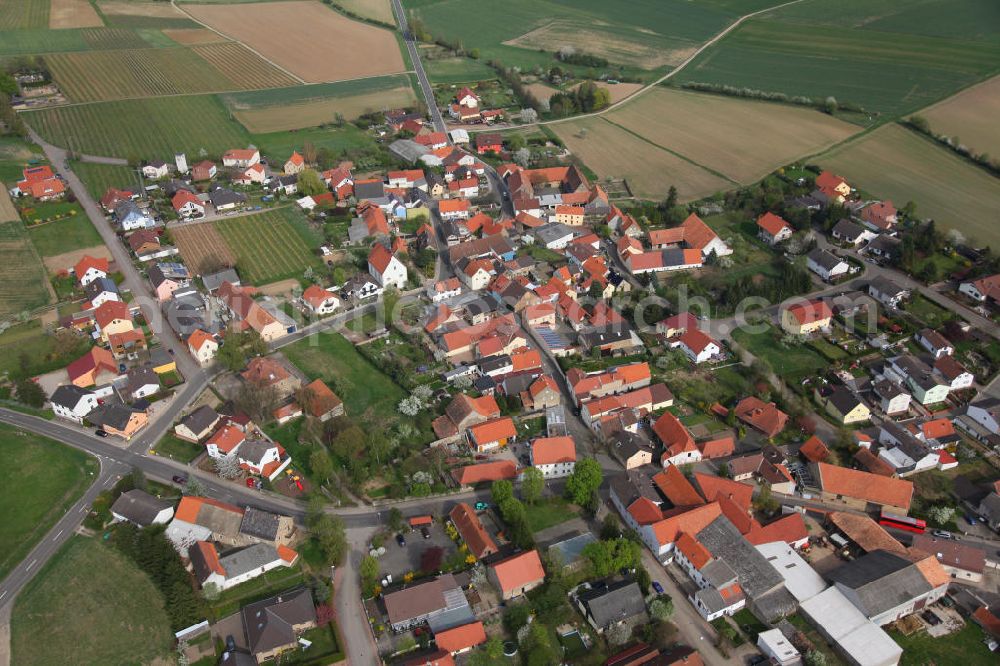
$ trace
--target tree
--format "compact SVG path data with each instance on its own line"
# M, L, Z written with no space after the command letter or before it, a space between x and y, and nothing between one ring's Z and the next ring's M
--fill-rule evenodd
M641 547L633 541L623 538L613 540L592 542L583 549L582 553L590 562L595 577L605 577L623 569L629 570L638 566L641 556Z
M678 200L678 192L675 186L672 184L668 190L668 193L663 205L663 210L668 211L677 206Z
M599 463L595 459L587 458L576 463L573 473L568 479L566 485L566 495L568 499L579 506L583 506L590 501L591 496L599 487L603 480L603 473Z
M394 507L388 512L387 519L387 525L391 531L398 532L403 529L404 525L403 517L401 512L398 508Z
M533 123L537 122L538 118L538 113L535 109L531 108L525 108L520 110L520 117L523 123Z
M229 480L238 478L242 472L238 458L234 455L225 455L213 458L214 467L217 473L221 478Z
M490 666L507 662L503 655L503 642L497 637L493 637L471 654L468 661L469 666Z
M41 386L29 378L24 378L16 382L15 389L17 400L22 403L35 408L42 408L47 398L45 393Z
M325 448L320 447L313 450L309 457L309 465L315 479L322 481L324 483L330 480L334 473L334 466L329 454Z
M315 164L317 160L317 150L314 144L310 141L304 141L302 154L304 161L308 164Z
M833 96L829 96L824 100L823 107L823 111L831 115L837 111L838 107L838 102Z
M532 154L530 149L523 147L513 152L513 158L516 164L523 167L527 167L530 162Z
M522 645L525 655L525 663L529 666L549 666L560 662L560 655L554 645L549 629L541 622L533 622L528 630L527 635Z
M491 493L494 504L500 507L503 502L508 499L513 498L513 486L509 480L497 480L492 483L491 488Z
M778 503L772 496L770 486L765 483L762 486L757 496L753 501L754 508L758 511L765 514L770 515L777 511Z
M622 645L630 640L632 631L631 625L626 623L620 624L616 623L607 628L604 634L610 645Z
M218 599L221 593L221 589L216 583L209 582L202 585L202 593L206 600L213 601Z
M235 405L246 414L255 422L259 424L266 423L272 418L272 414L279 401L279 396L276 389L272 386L264 386L255 384L251 382L243 382L240 387L235 397Z
M827 659L825 654L817 650L811 650L805 654L804 663L807 666L826 666L827 662Z
M614 513L609 512L605 517L602 523L600 534L600 538L603 540L612 540L621 537L621 525Z
M195 476L189 476L182 491L184 495L193 496L200 496L205 494L205 488Z
M327 187L316 170L306 168L298 174L297 188L299 193L304 196L309 196L319 194L327 191Z
M545 484L544 474L536 467L529 467L523 472L520 489L522 499L529 504L535 504L541 497Z
M310 501L306 515L306 525L323 554L326 564L331 565L339 564L348 550L348 545L344 523L341 518L325 513L322 499L318 497Z
M366 555L362 560L359 567L359 571L363 592L365 597L369 597L374 593L374 589L378 582L380 566L378 561L373 555Z
M669 620L674 611L674 606L671 598L666 596L661 596L651 601L649 608L650 616L657 620L662 621Z

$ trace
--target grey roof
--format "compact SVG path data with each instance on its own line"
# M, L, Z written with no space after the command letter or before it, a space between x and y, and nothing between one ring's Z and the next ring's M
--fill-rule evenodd
M828 271L831 270L844 261L824 249L816 248L808 254L808 259Z
M478 364L482 373L487 374L493 371L497 371L512 365L512 361L510 356L505 354L487 357L479 360Z
M360 201L365 199L380 198L384 196L384 184L380 181L364 182L355 184L355 197Z
M525 372L519 374L509 375L505 377L502 383L506 395L511 396L519 395L523 391L527 390L537 377L530 372Z
M171 278L167 278L163 271L158 264L148 268L148 277L154 289L159 287L164 282Z
M783 585L783 579L774 570L766 559L746 540L735 526L724 516L719 516L696 535L697 539L718 559L723 561L735 571L741 585L751 600Z
M220 557L220 563L225 570L227 579L237 577L260 568L280 558L274 545L267 543L257 543L247 547L226 553Z
M316 622L316 615L310 590L303 588L245 606L240 612L244 629L251 652L255 654L293 643L297 640L292 626Z
M140 489L133 489L121 494L111 507L112 513L123 517L130 522L143 527L150 525L160 512L171 507L171 503L157 498Z
M105 403L104 405L100 405L87 417L90 421L100 426L110 426L118 430L124 430L127 426L133 412L133 410L125 405L114 403Z
M931 590L931 586L912 562L903 556L883 550L875 550L832 571L828 576L831 581L855 592L859 608L867 617L872 618L886 611L901 605Z
M240 445L238 452L239 457L252 462L259 462L267 451L275 446L274 444L269 441L262 439L249 438Z
M623 341L631 338L631 333L626 325L613 326L598 328L580 333L580 342L588 349L599 346L611 344Z
M717 613L727 608L729 605L718 590L712 587L707 587L697 591L694 596L696 601L700 601L703 606L707 609L709 613Z
M89 283L83 288L87 299L92 300L104 292L120 293L117 287L112 279L105 277L98 277Z
M208 274L202 276L202 282L206 290L211 293L215 291L225 282L229 282L235 286L240 286L240 279L235 269L231 268L227 268L217 272Z
M210 193L210 200L215 207L226 205L246 203L247 199L245 194L224 188L218 188Z
M167 163L161 160L151 160L146 165L158 169L168 165Z
M832 230L835 235L855 242L864 232L864 228L860 225L844 217L834 226Z
M618 622L645 615L646 609L643 596L638 586L634 581L625 580L616 583L608 584L597 584L592 589L584 591L578 595L579 602L588 610L596 625L603 628Z
M130 393L135 391L147 385L152 384L159 386L159 379L156 373L151 368L144 366L129 369L127 373L128 381L127 388Z
M164 303L163 308L165 317L169 325L180 337L185 338L198 329L202 328L211 332L211 328L205 320L206 307L204 298L200 293L192 292L175 297Z
M887 379L882 379L874 383L873 388L874 392L881 398L890 400L895 397L906 393L900 386Z
M865 248L869 250L874 250L884 254L892 252L895 248L901 244L901 239L882 234L872 240Z
M737 573L726 562L720 559L713 559L704 565L701 570L701 574L712 587L719 588L723 588L737 580Z
M590 532L576 535L553 544L549 548L550 552L554 550L559 552L563 565L568 565L573 563L581 558L583 549L591 543L597 541L596 536Z
M220 666L258 666L258 660L253 656L243 651L235 650L224 652L219 661Z
M561 223L549 223L531 230L530 235L536 238L542 243L547 244L565 238L567 235L572 237L576 234L571 227Z
M496 383L494 379L487 375L483 375L476 378L473 383L475 388L481 392L495 389Z
M53 393L50 399L51 403L56 404L69 409L75 409L81 400L85 397L92 395L93 391L71 384L59 386Z
M219 414L209 405L203 405L181 419L180 423L186 427L194 433L200 433L213 426L220 418Z
M245 511L240 528L240 533L254 537L270 541L274 541L277 539L281 516L267 511L248 506Z
M640 452L647 451L652 453L652 449L643 438L627 430L620 430L613 436L612 443L612 451L619 459L623 461L627 460Z
M880 275L872 279L870 283L870 288L881 294L889 296L895 296L909 291L902 287L890 279Z
M390 144L388 148L391 153L400 158L408 162L413 163L430 152L428 148L409 139L397 139Z
M979 512L984 516L992 527L1000 523L1000 496L996 492L992 492L983 499L979 505Z
M173 356L162 346L154 347L150 352L150 365L153 367L157 367L168 364L173 361Z
M837 387L827 396L827 400L834 405L840 414L845 415L864 402L856 394L844 387Z

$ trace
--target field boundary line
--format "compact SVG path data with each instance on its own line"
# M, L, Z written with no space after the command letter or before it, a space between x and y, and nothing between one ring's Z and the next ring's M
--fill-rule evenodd
M639 134L634 131L607 118L598 118L644 142L679 158L707 172L731 183L737 186L741 186L744 184L724 174L697 162L683 154L665 146L659 144Z
M203 22L178 6L175 0L171 0L171 5L176 10L181 12L190 19L207 29L229 40L240 44L252 52L264 61L288 75L300 83L305 84L305 80L272 60L266 57L258 51L247 44L226 34L215 28ZM793 0L797 2L802 0Z
M688 57L672 70L626 97L598 111L588 113L508 127L479 129L465 128L471 133L486 131L495 132L501 132L538 126L551 125L587 118L602 116L637 98L676 75L707 49L714 45L747 20L762 14L766 13L805 1L806 0L790 0L790 1L756 11L738 18L726 28L704 43Z

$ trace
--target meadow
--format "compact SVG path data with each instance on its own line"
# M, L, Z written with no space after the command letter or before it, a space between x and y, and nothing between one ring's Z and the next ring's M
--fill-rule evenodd
M859 105L870 113L893 118L925 106L997 72L1000 59L1000 14L996 4L981 0L965 0L963 12L948 0L930 0L920 3L852 0L835 6L812 0L773 11L746 22L708 50L676 76L678 81L721 84L823 99L832 95L838 102ZM976 30L966 30L975 23Z
M568 148L601 178L625 178L636 197L662 200L671 185L677 187L680 201L691 201L731 188L734 183L629 132L601 118L585 118L551 126Z
M970 147L974 152L1000 156L1000 125L997 121L1000 116L1000 76L996 76L976 86L969 88L942 102L917 113L928 120L932 132L960 139L960 143Z
M198 24L168 3L154 2L147 2L139 3L126 1L113 0L97 2L109 26L139 28L171 29L198 28Z
M92 481L90 474L98 470L97 460L82 452L49 439L6 424L0 424L0 452L19 472L6 480L0 493L0 510L6 518L0 524L0 579L7 575L14 566L24 558L42 537L63 515L66 509L82 495Z
M685 92L659 87L603 116L607 120L626 128L655 144L671 150L743 184L747 184L800 157L826 148L858 132L860 128L814 110L786 105Z
M33 226L28 229L28 235L37 252L44 258L53 257L73 251L102 245L103 241L97 230L86 215L80 214L73 217Z
M98 199L110 188L122 189L137 188L141 185L139 177L135 170L125 165L112 165L75 161L70 164L72 169L80 178L93 198Z
M317 149L326 148L337 153L347 150L375 149L376 145L371 135L353 125L347 124L340 128L312 128L300 130L258 134L251 135L252 142L266 155L290 155L293 150L301 150L306 142L310 143Z
M891 199L900 207L911 199L916 203L916 212L919 218L932 217L940 226L957 229L978 244L1000 247L1000 228L996 223L996 211L1000 209L1000 180L920 135L896 125L887 125L817 157L813 161L840 174L872 195Z
M47 274L36 251L30 242L23 225L20 221L0 224L0 317L5 317L25 311L30 311L49 304L52 299Z
M115 664L140 663L166 663L173 654L174 640L162 595L154 586L149 577L118 551L94 538L73 536L25 588L15 603L10 622L12 662L29 666L65 663L67 655L73 655L74 663Z
M219 154L234 146L245 146L250 139L241 126L230 119L222 105L213 95L138 99L67 106L24 113L22 117L48 141L58 146L93 155L143 159L169 159L176 151L196 155L203 149L209 154Z

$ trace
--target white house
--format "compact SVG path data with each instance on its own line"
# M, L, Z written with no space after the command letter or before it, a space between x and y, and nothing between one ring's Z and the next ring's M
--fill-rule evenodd
M408 277L406 266L398 259L381 243L376 243L369 255L368 262L369 273L375 278L382 287L393 286L400 290L405 289Z
M975 381L974 375L970 372L952 356L946 354L934 362L934 372L944 380L949 386L951 390L961 390L971 388Z
M290 464L291 459L278 444L268 439L247 439L235 452L240 466L252 473L265 476L271 481L275 478Z
M141 527L145 527L155 524L165 524L169 522L175 513L171 502L157 498L140 489L132 489L121 494L111 507L112 516L116 522L127 522Z
M261 184L265 183L267 179L265 170L262 164L257 163L246 168L238 175L234 177L233 182L242 185L257 184Z
M575 467L576 457L576 448L574 439L569 436L560 436L558 437L548 437L535 439L531 444L530 451L531 464L542 472L545 478L561 478L571 475Z
M989 299L995 302L1000 302L1000 273L973 281L961 283L958 290L961 293L978 302L985 302Z
M892 308L898 308L901 302L910 297L910 291L898 285L890 279L880 276L873 279L869 285L868 292L870 296L887 307Z
M174 209L179 217L186 219L203 217L205 212L205 204L199 200L197 196L187 190L179 190L173 197L171 202Z
M945 337L933 329L927 328L921 330L916 334L915 339L919 344L932 354L935 359L940 359L942 356L954 354L954 347Z
M165 162L158 160L154 160L142 167L142 173L144 177L154 180L162 179L169 175L169 165Z
M463 283L472 291L477 291L485 288L491 280L495 272L491 261L484 259L475 259L467 262L464 266L460 266L459 275Z
M1000 434L1000 399L994 398L989 398L968 404L966 414L974 421L994 435Z
M428 295L433 303L437 303L462 294L462 285L458 278L451 278L436 282L427 289Z
M923 405L942 403L946 400L950 391L950 385L942 380L924 363L915 357L907 355L890 358L890 363L884 371L887 376L906 388L919 403Z
M193 357L203 366L208 365L215 357L218 351L219 346L217 340L211 335L204 330L198 329L189 336L187 341L189 350Z
M115 208L115 218L120 228L124 231L130 231L138 229L145 229L155 227L156 223L154 219L147 210L141 209L133 200L126 200L118 203Z
M319 315L325 315L333 312L339 307L340 302L336 294L317 285L310 285L303 293L301 297L301 303L314 314Z
M829 281L846 274L849 270L849 266L847 262L824 250L818 248L810 252L807 259L807 265L808 269L820 276L824 281Z
M698 364L705 362L717 357L721 352L721 348L718 343L706 334L696 328L690 328L677 339L676 345L693 363Z
M257 543L220 555L213 543L206 541L198 541L189 548L189 556L195 576L203 587L207 585L215 585L220 590L226 590L253 579L275 568L292 566L298 559L297 552L283 545L276 546L269 543Z
M50 400L54 415L82 424L84 418L98 406L98 398L92 391L72 384L66 384L58 387L53 393Z
M223 154L223 165L227 167L234 167L245 168L260 162L260 152L256 149L232 149Z

